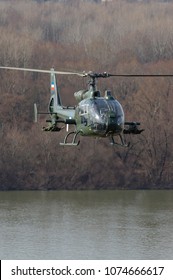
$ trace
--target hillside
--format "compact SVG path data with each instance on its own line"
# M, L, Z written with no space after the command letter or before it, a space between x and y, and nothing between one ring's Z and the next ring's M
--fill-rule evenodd
M76 148L64 148L58 145L65 133L46 133L41 130L46 121L43 115L38 124L33 124L33 102L37 103L41 112L47 110L49 98L49 75L43 74L35 74L0 70L0 190L25 189L79 189L172 188L173 176L172 172L173 152L173 131L172 127L173 113L172 107L173 99L173 78L113 78L99 82L100 89L110 88L114 94L123 106L126 116L126 121L140 121L145 132L138 136L127 136L127 141L131 142L130 148L110 147L108 139L81 138L81 145ZM0 0L0 65L44 69L49 69L53 66L57 70L93 71L129 74L173 73L173 3L158 1L124 1L120 0L104 3L98 3L90 1L64 1ZM86 81L81 78L72 76L58 76L58 81L64 105L75 105L74 92L86 86Z

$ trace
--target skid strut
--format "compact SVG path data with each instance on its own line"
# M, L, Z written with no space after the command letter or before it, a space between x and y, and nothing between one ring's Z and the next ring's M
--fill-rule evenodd
M130 143L126 143L124 140L123 136L120 134L118 135L120 139L120 143L116 142L115 141L113 135L110 136L110 141L111 139L110 144L112 145L116 145L124 147L129 147Z
M76 143L76 139L78 135L79 134L80 134L79 130L78 132L70 132L65 136L64 141L65 142L61 142L60 145L65 146L78 146L80 142L81 141L77 141ZM71 135L74 134L73 138L71 142L67 142L70 135Z

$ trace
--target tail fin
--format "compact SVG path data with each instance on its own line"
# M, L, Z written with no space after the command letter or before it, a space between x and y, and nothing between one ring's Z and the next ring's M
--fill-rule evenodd
M56 112L56 109L63 106L62 105L62 104L60 95L58 91L56 80L55 74L54 72L54 68L51 68L51 72L50 76L51 74L50 81L51 85L50 86L51 95L50 100L50 111L51 113Z

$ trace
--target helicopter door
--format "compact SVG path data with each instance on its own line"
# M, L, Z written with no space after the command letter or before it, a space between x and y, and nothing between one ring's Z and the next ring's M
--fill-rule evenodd
M81 120L81 124L85 125L86 127L88 123L88 106L90 105L86 104L82 104L84 105L80 105L79 110L79 115Z

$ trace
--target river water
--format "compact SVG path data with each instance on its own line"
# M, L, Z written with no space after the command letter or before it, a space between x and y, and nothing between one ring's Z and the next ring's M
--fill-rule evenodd
M50 259L87 259L108 259L173 259L173 191L145 191L141 190L135 191L129 191L123 190L121 191L28 191L0 192L0 259L43 259L41 260Z

